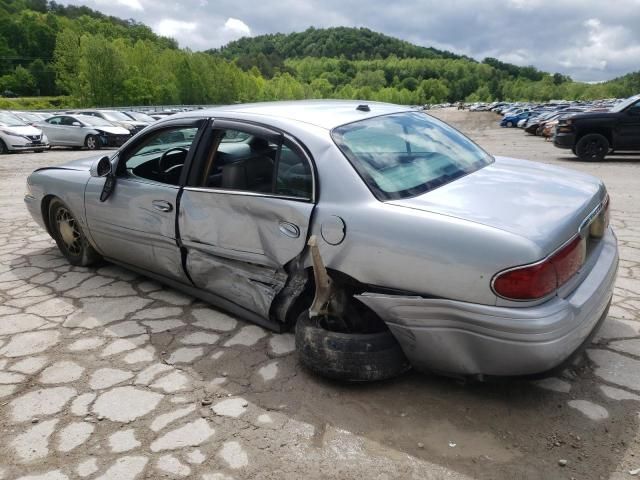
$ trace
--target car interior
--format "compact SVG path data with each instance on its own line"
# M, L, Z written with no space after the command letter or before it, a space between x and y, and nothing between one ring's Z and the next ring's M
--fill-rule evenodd
M258 136L253 136L231 130L222 131L217 148L212 149L212 153L207 160L200 186L204 187L247 191L259 193L274 193L279 195L306 198L311 198L312 184L311 170L308 162L286 144L279 145Z
M262 193L274 193L278 195L309 199L312 195L312 175L311 168L307 160L286 144L279 145L264 138L233 130L218 130L211 152L206 160L203 172L198 186L206 188L226 189ZM162 132L136 150L125 161L127 176L139 177L171 185L178 185L190 147L197 129L191 128L181 128Z

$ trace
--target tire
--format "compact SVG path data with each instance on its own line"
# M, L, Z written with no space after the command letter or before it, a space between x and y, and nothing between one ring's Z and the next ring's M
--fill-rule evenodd
M101 260L100 254L90 245L79 224L70 210L63 202L58 199L53 199L49 207L49 224L52 235L58 247L62 253L72 265L79 266L89 266L94 264Z
M85 147L90 150L96 150L100 149L100 141L98 137L94 135L88 135L85 140Z
M34 150L35 153L42 153L46 150L40 149L38 150Z
M506 123L506 127L511 128L514 126L513 123L514 122L509 121Z
M575 147L576 156L583 161L603 161L609 150L609 143L606 137L600 134L587 134L580 138Z
M8 149L5 144L3 140L0 140L0 155L2 154L6 154L8 153Z
M296 324L295 335L296 349L300 363L313 372L321 376L342 381L359 382L378 381L395 377L409 370L410 365L396 339L389 330L380 333L364 334L340 333L330 331L317 326L316 322L310 319L307 310L299 316Z

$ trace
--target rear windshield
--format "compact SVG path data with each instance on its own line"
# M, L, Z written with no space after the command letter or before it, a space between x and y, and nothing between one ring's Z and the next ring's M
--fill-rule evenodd
M377 198L382 201L416 196L436 188L475 171L493 162L492 157L463 135L443 122L420 112L406 112L366 119L339 127L333 130L332 135L335 142L351 163Z

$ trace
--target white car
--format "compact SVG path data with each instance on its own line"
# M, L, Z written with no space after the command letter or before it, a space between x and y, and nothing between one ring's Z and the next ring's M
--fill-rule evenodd
M8 112L0 111L0 154L4 154L12 151L31 150L41 152L50 147L48 139L41 129L28 125L22 120L16 116Z

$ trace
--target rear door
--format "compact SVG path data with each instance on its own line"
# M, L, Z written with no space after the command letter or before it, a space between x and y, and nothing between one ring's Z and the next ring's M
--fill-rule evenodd
M210 134L207 154L200 157L201 162L194 165L181 197L178 223L181 243L186 253L186 267L191 279L195 285L264 319L269 319L271 303L288 280L286 265L300 255L305 248L314 202L315 187L312 160L297 141L281 132L258 126L229 121L215 121Z
M640 100L619 114L620 117L616 129L618 134L615 148L622 150L626 148L631 148L635 149L640 148Z
M55 116L48 119L41 124L44 125L43 129L49 140L53 144L58 144L62 143L61 137L62 139L61 130L62 129L61 122L63 117L59 116Z
M61 143L75 145L84 145L84 138L80 139L78 138L82 136L82 126L73 125L78 121L72 117L68 116L61 116L60 139Z
M193 119L185 118L165 123L150 131L118 153L115 188L110 196L103 203L99 200L106 179L92 177L87 186L85 193L86 216L90 234L103 256L189 284L184 272L181 254L176 235L176 220L179 192L186 176L187 166L194 155L206 119Z

